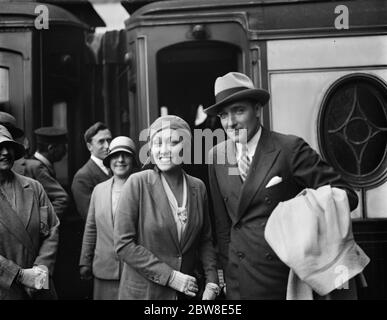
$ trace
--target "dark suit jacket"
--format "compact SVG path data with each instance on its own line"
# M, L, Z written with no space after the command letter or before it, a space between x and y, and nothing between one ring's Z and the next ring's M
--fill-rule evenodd
M196 271L202 267L207 282L218 283L216 268L216 258L212 243L210 223L208 211L206 190L203 181L186 174L188 197L187 201L188 217L187 226L179 243L175 221L158 171L154 169L132 174L125 184L120 196L114 228L114 238L116 250L124 262L119 292L119 299L176 299L177 292L168 287L168 281L172 271L176 270L196 277Z
M121 264L114 248L113 229L114 228L112 208L112 188L113 178L110 179L99 184L95 187L92 194L84 232L82 248L79 265L92 267L94 276L100 279L113 280L120 280Z
M58 243L59 231L59 221L49 200L42 186L38 181L19 175L15 173L16 187L16 197L18 205L18 210L17 214L14 210L8 210L9 206L1 198L0 209L0 299L29 299L22 285L16 284L15 278L20 268L31 268L35 265L46 265L52 277L55 262ZM51 298L55 295L55 291L51 283L50 291L43 290L37 291L36 297L41 296L45 298Z
M78 212L84 220L86 220L89 207L90 200L92 192L95 186L100 183L109 179L109 176L104 173L93 160L89 159L87 163L83 167L78 170L73 179L71 189L76 206Z
M56 179L55 177L55 173L52 168L47 167L46 165L34 157L30 159L24 159L18 160L17 166L14 166L14 171L20 174L31 178L39 181L42 185L44 189L54 208L55 212L59 219L61 219L66 211L69 205L69 197L67 193L64 189Z
M279 260L264 238L264 232L266 221L279 202L288 200L294 197L305 188L316 188L328 184L345 190L348 194L351 210L355 209L358 203L357 195L330 166L306 143L300 138L294 136L275 133L262 128L262 133L244 185L239 175L229 175L229 168L238 170L235 158L235 144L230 140L220 143L210 151L210 157L214 162L209 167L209 177L215 215L220 261L225 271L228 299L285 299L289 268ZM266 188L267 183L275 176L282 177L283 181L276 185ZM225 158L227 164L218 164L218 162ZM230 157L225 156L226 152Z

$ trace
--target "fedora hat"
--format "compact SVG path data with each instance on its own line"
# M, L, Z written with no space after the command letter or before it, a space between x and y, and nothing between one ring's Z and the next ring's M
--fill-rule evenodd
M110 160L112 156L118 152L124 152L129 154L133 156L134 159L136 159L136 148L135 144L131 138L124 136L118 136L112 140L109 146L109 148L108 155L104 158L103 163L106 167L110 167Z
M12 146L15 152L15 160L19 159L23 157L25 153L25 149L23 145L15 141L14 141L12 136L5 126L1 125L0 126L0 149L2 145L7 145Z
M204 112L210 115L217 115L222 108L227 104L239 100L246 99L250 99L254 100L258 102L263 106L267 103L270 97L269 92L263 89L257 89L250 78L244 74L237 72L230 72L223 76L216 79L214 88L215 94L215 104L205 109Z
M5 126L14 138L18 138L24 135L24 131L16 126L16 120L11 114L4 112L0 111L0 125L1 125Z

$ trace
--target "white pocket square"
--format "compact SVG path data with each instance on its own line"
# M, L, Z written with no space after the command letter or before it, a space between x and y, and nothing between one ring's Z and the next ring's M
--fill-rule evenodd
M282 178L278 176L276 176L272 178L268 183L265 188L268 188L273 186L282 182Z

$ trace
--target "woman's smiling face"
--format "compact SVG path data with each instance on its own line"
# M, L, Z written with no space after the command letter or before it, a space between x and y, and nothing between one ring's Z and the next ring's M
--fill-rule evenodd
M158 168L162 171L168 171L172 169L177 166L181 165L183 161L183 155L181 151L183 150L183 137L177 130L171 129L163 129L155 134L152 139L151 144L151 151L152 157L154 161Z
M115 177L124 178L129 176L132 172L134 167L134 159L129 153L121 151L112 155L110 161L110 167Z

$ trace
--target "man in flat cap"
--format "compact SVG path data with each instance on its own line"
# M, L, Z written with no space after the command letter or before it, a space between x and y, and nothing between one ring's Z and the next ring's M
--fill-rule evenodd
M43 186L54 208L56 214L61 220L69 205L69 197L67 193L56 179L56 175L53 164L63 159L67 151L66 145L67 141L67 133L65 129L54 127L42 127L34 131L36 137L37 149L32 158L24 160L24 171L20 173L31 178L38 180Z
M327 184L346 191L351 211L358 206L358 198L353 189L302 139L295 136L276 133L261 126L260 121L261 109L269 102L270 94L265 89L256 89L250 78L241 73L232 72L216 79L215 94L216 103L203 111L211 115L218 115L228 138L213 148L210 152L209 178L216 223L216 229L221 263L225 272L226 294L228 299L285 299L289 273L289 269L276 255L264 238L264 234L266 222L278 203L293 198L305 188L316 189Z
M93 190L96 185L110 178L111 174L107 168L103 164L103 159L107 156L109 145L112 139L111 131L102 122L97 122L87 129L84 135L84 140L91 155L90 158L85 165L78 170L74 177L71 188L74 200L76 204L77 210L86 223L86 220L90 202L91 195Z
M55 262L58 243L59 229L59 221L49 200L41 184L37 181L13 172L12 169L15 159L21 158L24 154L24 148L22 144L15 142L6 127L0 125L0 300L7 299L52 299L57 297L53 285L50 280Z

